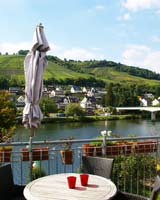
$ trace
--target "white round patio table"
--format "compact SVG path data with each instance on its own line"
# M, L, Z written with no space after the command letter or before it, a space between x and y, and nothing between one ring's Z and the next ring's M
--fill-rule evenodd
M110 180L99 176L93 175L89 175L88 185L86 186L81 186L80 181L80 174L72 173L66 173L62 174L58 174L46 176L35 180L26 185L25 189L24 190L24 195L27 200L107 200L114 196L116 194L117 190L115 184ZM73 190L68 188L67 177L70 176L76 176L77 178L76 182L76 186Z

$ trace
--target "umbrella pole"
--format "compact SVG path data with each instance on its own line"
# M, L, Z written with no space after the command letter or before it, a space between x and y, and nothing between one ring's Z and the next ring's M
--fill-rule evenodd
M30 180L31 182L32 180L32 136L30 136L29 141L29 165L30 163L29 168L30 172L29 170L30 174L29 172Z
M34 133L34 129L31 129L30 131L29 144L29 158L30 168L29 166L30 174L30 181L32 181L32 141L33 137L32 137Z

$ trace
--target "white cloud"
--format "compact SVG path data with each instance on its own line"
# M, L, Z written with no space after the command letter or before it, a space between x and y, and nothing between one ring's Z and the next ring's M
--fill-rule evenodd
M50 55L54 55L57 54L57 55L61 54L62 49L63 51L63 47L60 47L62 46L55 44L57 43L51 42L49 43L50 49L51 50L47 53Z
M126 48L127 49L123 52L122 57L122 63L133 66L142 67L146 69L148 69L158 73L160 73L160 51L156 51L146 46L142 45L131 45Z
M32 46L32 40L31 42L27 42L11 43L1 43L0 46L0 51L3 55L4 54L7 52L10 54L16 53L20 50L22 49L23 50L30 50ZM46 54L54 55L56 52L57 54L60 53L63 48L59 45L55 44L56 43L53 42L49 43L50 49L50 51Z
M160 73L160 58L159 60L160 56L160 51L154 51L156 52L152 52L149 54L148 55L144 61L144 66L151 66L151 69L156 72Z
M122 6L131 11L134 11L135 12L139 10L154 8L159 8L160 6L160 0L123 0L122 2Z
M89 48L94 51L97 51L102 50L100 48L96 47L91 47L93 48Z
M103 10L105 7L102 5L96 5L95 8L97 10Z
M0 52L4 54L4 53L8 52L10 54L16 53L20 50L22 49L25 50L30 50L32 43L30 42L21 42L19 43L1 43L0 46Z
M47 52L48 55L53 55L63 59L65 58L69 59L80 60L86 60L95 59L99 60L104 59L104 55L102 55L99 53L100 49L95 47L88 49L80 48L76 48L66 49L63 47L53 42L50 42L50 51ZM0 51L3 55L4 54L7 52L10 54L16 53L20 50L30 50L32 45L32 42L21 42L19 43L1 43L0 46Z
M87 10L89 11L87 12L91 13L97 11L101 11L105 9L105 6L103 5L97 5L93 7Z
M129 13L125 13L124 15L118 17L118 20L122 20L127 21L131 19L131 17Z
M159 17L160 14L160 9L156 11L156 13Z
M66 50L59 56L62 58L77 60L86 60L95 59L99 60L104 59L104 56L99 54L94 51L96 50L91 51L93 50L89 50L81 48L72 48L67 50Z
M158 36L153 36L152 38L153 42L158 42L159 44L160 40L160 36L156 35Z

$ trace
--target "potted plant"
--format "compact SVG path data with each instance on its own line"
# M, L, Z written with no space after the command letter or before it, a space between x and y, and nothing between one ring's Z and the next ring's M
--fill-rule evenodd
M5 146L1 146L0 149L0 162L10 162L12 149L12 148L13 147L8 144L10 143L12 139L12 135L15 129L14 125L13 127L7 128L9 129L3 128L1 128L0 134L1 132L0 138L0 142L5 143L7 144Z
M0 140L2 143L6 143L6 145L5 146L1 146L0 149L0 162L10 162L11 158L12 146L9 145L9 143L10 143L12 139L12 135L14 131L15 127L14 126L8 129L2 128L1 129L1 135Z
M94 154L94 150L96 145L93 143L89 144L82 144L82 149L84 157L85 156L93 156Z
M129 141L113 141L107 140L106 143L106 156L111 156L120 155L121 153L125 153L123 154L128 155L132 153L135 148L135 144L138 144L132 141L128 142ZM101 139L101 141L96 141L89 143L91 144L86 144L82 145L83 153L86 156L94 156L92 155L98 156L102 156L102 144L103 144L102 140L105 135L107 139L108 138L112 136L114 138L119 138L121 137L116 134L113 134L112 131L107 131L105 130L100 132L102 133L98 136L97 135L97 139Z
M60 151L61 156L62 160L62 163L65 164L72 164L73 162L73 152L71 148L72 144L71 140L73 140L73 137L69 137L65 139L62 139L67 141L62 144L62 149Z
M1 147L0 148L0 162L10 162L11 160L11 158L12 146L3 146Z
M88 144L82 144L82 151L84 156L102 156L102 142L103 144L102 140L101 141L95 141ZM101 131L101 135L99 135L95 138L99 139L97 140L102 139L103 139L102 135L103 133L107 133L108 134L108 132L104 131ZM108 142L107 143L107 144L112 142L110 141ZM110 131L109 133L110 134Z

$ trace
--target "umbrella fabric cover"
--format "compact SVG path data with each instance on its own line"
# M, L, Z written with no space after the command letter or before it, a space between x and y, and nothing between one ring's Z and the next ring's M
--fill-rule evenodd
M34 34L33 41L33 43L31 51L27 54L24 61L25 81L25 102L26 104L23 111L23 122L25 127L30 128L37 128L39 125L42 118L42 114L39 105L39 101L42 96L43 84L43 72L45 67L47 63L47 61L45 57L47 51L50 49L43 30L43 26L40 24L41 25L37 26Z

